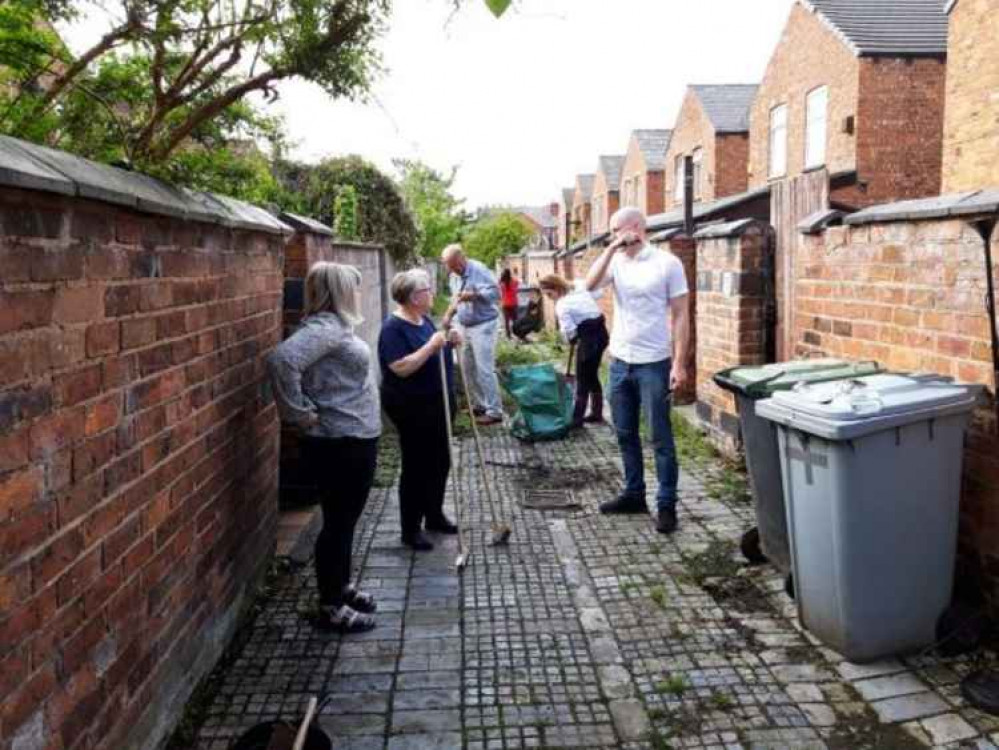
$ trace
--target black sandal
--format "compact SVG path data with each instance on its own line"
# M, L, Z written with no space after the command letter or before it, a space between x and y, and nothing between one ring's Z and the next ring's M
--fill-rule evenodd
M366 614L371 614L377 611L377 604L374 598L370 593L359 591L353 585L348 585L343 592L343 601L350 607L358 612Z
M320 628L345 634L366 632L372 630L376 625L375 618L367 614L359 612L347 605L343 605L338 609L334 607L322 607L316 623Z

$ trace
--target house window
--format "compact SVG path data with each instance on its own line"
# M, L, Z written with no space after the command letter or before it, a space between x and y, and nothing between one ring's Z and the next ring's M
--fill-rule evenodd
M770 113L769 152L769 178L785 176L787 168L787 119L788 111L786 105L781 105L772 109Z
M826 159L827 123L828 119L828 87L824 86L811 91L806 98L805 168L824 166Z
M684 154L676 155L675 161L674 184L674 199L677 201L682 201L684 194Z
M693 195L695 200L702 198L703 178L703 148L696 148L693 153Z

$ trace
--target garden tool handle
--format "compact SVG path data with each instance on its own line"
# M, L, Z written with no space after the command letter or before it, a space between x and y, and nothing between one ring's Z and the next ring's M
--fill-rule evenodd
M313 696L309 700L305 714L291 750L303 750L309 727L311 725L318 703L317 697Z
M571 369L574 355L576 350L577 342L573 341L570 345L570 350L566 365L565 377L569 377L571 373Z

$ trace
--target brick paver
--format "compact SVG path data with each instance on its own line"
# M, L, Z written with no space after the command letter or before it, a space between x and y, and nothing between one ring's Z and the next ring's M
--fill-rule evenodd
M314 581L309 567L285 578L254 624L245 649L224 674L197 743L198 750L224 750L241 731L261 720L298 714L310 694L330 695L319 719L339 750L489 750L507 748L677 748L783 750L885 748L999 748L999 721L965 706L958 691L959 679L973 667L969 659L942 660L930 655L852 666L801 631L779 574L767 566L749 567L738 558L737 540L754 522L751 506L709 496L702 471L685 466L681 480L680 532L669 538L656 534L649 517L603 517L595 507L619 488L620 467L611 429L596 426L565 441L525 446L497 429L486 434L487 478L476 468L472 443L462 440L449 503L462 502L473 553L463 574L455 573L456 539L440 537L433 553L414 554L400 547L396 496L392 487L374 490L357 541L363 585L379 599L378 629L363 635L342 637L313 630L305 615L313 603ZM525 490L571 489L580 506L577 510L539 511L520 507ZM489 547L491 522L505 518L515 529L508 547ZM493 482L496 508L485 504L483 479Z

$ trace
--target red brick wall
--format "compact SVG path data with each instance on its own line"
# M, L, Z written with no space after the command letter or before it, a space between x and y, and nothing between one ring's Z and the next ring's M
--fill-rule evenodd
M89 201L2 189L0 197L0 431L0 747L105 748L152 747L230 635L240 601L269 557L276 519L278 421L263 387L265 353L281 338L281 237L150 216Z
M714 172L714 198L720 198L745 192L748 187L748 173L749 139L748 133L721 135L716 140Z
M678 156L690 156L698 148L703 150L701 193L694 200L709 201L715 198L718 157L716 150L718 142L712 125L703 109L697 96L692 89L688 89L674 125L669 148L667 152L663 194L665 211L682 207L683 198L674 198L675 180L675 161ZM745 161L741 167L745 170Z
M941 59L885 59L873 58L861 60L857 129L857 160L859 180L868 184L856 205L867 205L935 195L940 193L946 65Z
M943 168L943 191L947 193L999 186L999 97L995 96L999 88L999 19L994 0L960 0L950 13L947 71Z
M891 369L937 372L967 382L986 384L993 398L996 385L992 376L988 318L984 308L985 276L982 241L975 231L960 221L931 221L829 229L824 236L805 238L797 262L797 354L817 353L856 359L874 359ZM999 601L999 448L994 410L985 407L977 412L966 448L961 534L965 556L987 573L994 607Z
M767 225L758 222L747 226L739 236L697 239L697 343L696 362L697 412L716 444L726 453L734 455L740 447L737 409L733 396L717 387L712 379L717 371L739 365L766 364L764 337L766 299L764 295L764 265L772 251L772 229Z

